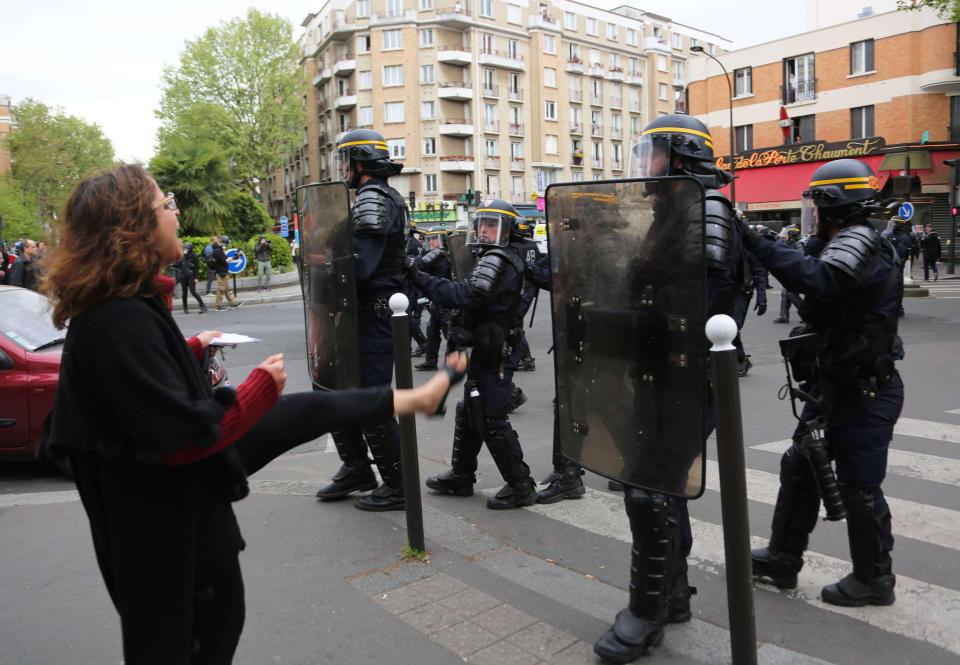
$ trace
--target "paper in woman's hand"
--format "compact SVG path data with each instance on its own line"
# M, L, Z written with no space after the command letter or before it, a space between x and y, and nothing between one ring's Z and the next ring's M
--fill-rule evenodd
M261 341L260 339L251 337L245 335L232 333L225 333L209 341L211 346L230 346L242 343L253 342L257 342Z

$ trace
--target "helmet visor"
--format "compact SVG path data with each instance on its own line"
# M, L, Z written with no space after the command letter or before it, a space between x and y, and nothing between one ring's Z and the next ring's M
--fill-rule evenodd
M468 245L475 245L504 247L508 245L511 227L511 222L510 218L499 213L485 212L477 212L474 218L472 227L468 232L466 241Z
M443 249L443 239L441 235L437 234L432 234L427 237L427 250L438 249Z
M659 177L669 175L670 155L670 143L662 137L654 134L642 135L631 147L627 178L638 178Z
M813 196L807 196L807 192L804 192L801 205L801 213L800 232L802 237L806 237L814 232L817 218L816 211L816 205Z

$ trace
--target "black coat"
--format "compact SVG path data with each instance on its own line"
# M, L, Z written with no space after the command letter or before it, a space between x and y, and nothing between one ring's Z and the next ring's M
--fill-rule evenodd
M934 231L925 236L921 242L922 249L924 260L929 261L938 261L941 256L941 244L937 233Z
M18 286L32 290L37 291L39 287L39 275L35 261L27 259L25 256L19 256L11 268L9 279L9 285Z
M184 254L180 262L177 264L179 277L180 281L186 281L195 278L198 273L199 261L197 255L192 251L191 251Z
M212 249L211 255L213 259L213 272L219 277L224 277L229 273L227 260L225 252L221 245L214 245Z

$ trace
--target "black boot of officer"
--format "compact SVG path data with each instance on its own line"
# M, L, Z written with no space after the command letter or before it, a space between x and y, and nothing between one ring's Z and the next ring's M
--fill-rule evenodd
M437 493L463 497L473 496L474 491L473 487L476 481L477 457L482 446L482 439L471 428L467 411L464 401L459 401L456 408L453 447L451 468L435 476L427 477L426 486Z
M355 434L348 432L333 432L332 434L338 453L342 461L342 465L332 478L330 483L322 487L317 491L316 495L321 501L341 500L353 493L377 489L378 483L375 475L370 467L371 461L367 456L363 442L354 440Z
M561 454L559 436L559 418L556 408L556 399L554 399L553 463L553 471L544 481L546 487L538 492L537 503L544 504L555 503L565 499L578 499L585 495L586 491L581 477L584 472L579 466L569 460Z

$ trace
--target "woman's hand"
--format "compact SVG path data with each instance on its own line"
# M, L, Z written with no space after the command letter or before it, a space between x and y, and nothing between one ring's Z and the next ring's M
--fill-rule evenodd
M284 368L283 353L272 355L258 365L258 368L267 371L271 375L275 382L278 395L282 394L286 383L287 375Z
M201 332L196 335L201 344L203 349L207 348L212 340L224 334L220 331L214 331L206 330Z

